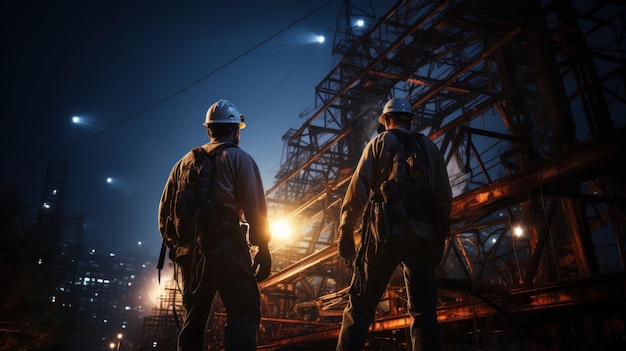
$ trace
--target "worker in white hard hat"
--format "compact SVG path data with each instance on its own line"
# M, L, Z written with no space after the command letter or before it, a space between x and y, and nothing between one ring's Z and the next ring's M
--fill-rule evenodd
M439 331L436 310L436 291L435 268L441 259L443 242L449 233L449 220L452 196L445 162L437 146L427 136L410 131L412 120L419 118L406 98L392 98L385 104L378 121L385 129L366 144L349 184L342 204L338 229L338 248L340 256L352 264L353 274L348 295L350 300L344 311L336 351L362 351L367 340L369 326L373 322L377 305L399 263L403 266L409 312L411 317L411 351L440 350ZM360 245L355 249L355 237L359 239Z
M232 103L226 100L219 100L208 108L204 122L210 142L191 150L174 165L164 188L159 207L159 228L164 241L170 250L170 257L176 264L175 276L181 290L185 317L178 339L178 351L190 351L205 350L204 336L213 300L219 291L228 318L224 327L224 349L232 351L256 350L256 335L260 321L260 297L257 282L268 278L271 268L271 258L268 246L271 236L268 221L268 213L264 189L258 166L250 155L239 148L240 130L245 127L244 118ZM259 247L252 261L250 246Z

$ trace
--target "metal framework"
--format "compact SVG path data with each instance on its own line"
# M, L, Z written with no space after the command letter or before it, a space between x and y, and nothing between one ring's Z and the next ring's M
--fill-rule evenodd
M339 57L338 63L316 87L316 107L299 129L290 129L283 135L284 151L275 184L266 194L274 216L289 219L296 237L284 242L272 241L273 275L261 284L263 318L259 338L259 350L332 349L336 340L351 273L336 253L335 240L339 209L347 184L365 143L376 133L377 117L389 97L406 96L423 119L414 126L438 144L445 157L454 191L452 237L439 270L439 315L445 344L495 349L596 349L624 342L626 256L624 241L626 230L624 178L619 164L626 149L625 28L626 7L613 1L503 1L497 0L399 1L380 17L346 1L338 21L333 53ZM381 301L371 332L370 350L408 350L405 330L409 321L401 275L395 275ZM224 316L218 301L209 328L209 340L219 340ZM350 26L357 14L371 20L366 30Z
M175 350L177 347L177 339L180 325L182 327L182 299L181 295L177 290L176 284L174 280L170 280L162 292L157 298L156 305L153 307L151 315L143 318L139 346L139 350Z

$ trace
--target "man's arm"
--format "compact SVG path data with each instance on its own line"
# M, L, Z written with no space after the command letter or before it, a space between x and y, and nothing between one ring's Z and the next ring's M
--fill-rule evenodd
M246 220L249 225L249 243L259 248L254 258L253 267L257 281L263 281L270 275L272 262L269 247L269 242L271 239L271 233L269 228L268 213L264 189L261 176L258 167L252 158L246 153L247 157L243 158L239 168L236 190L236 196L241 202Z
M171 248L175 245L177 236L173 220L174 215L173 211L174 199L176 192L176 183L175 178L178 162L172 169L162 193L159 205L158 214L159 231L167 247Z
M355 251L354 232L361 220L363 215L363 211L368 200L372 185L374 156L373 143L369 142L366 146L356 167L345 194L340 213L340 222L338 228L338 236L339 252L340 256L350 261L355 258Z
M450 233L450 215L452 199L452 192L445 162L442 154L436 145L429 140L431 144L431 151L429 157L434 174L434 191L436 204L435 209L435 228L436 248L437 250L435 259L439 263L442 259L446 241L449 237Z
M236 196L242 207L246 220L250 224L249 239L251 244L257 246L269 243L271 239L271 235L269 227L268 212L264 189L261 176L258 167L252 158L248 155L247 157L241 157L240 164L238 168L238 174L236 186L235 185Z

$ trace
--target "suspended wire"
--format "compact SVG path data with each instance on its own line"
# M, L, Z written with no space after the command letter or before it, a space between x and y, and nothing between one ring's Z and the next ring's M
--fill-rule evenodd
M96 133L42 156L26 161L11 168L4 169L1 173L6 173L29 165L43 160L72 148L80 144L97 137L108 131L112 130L122 125L163 103L171 99L196 85L209 77L225 68L273 39L314 14L332 2L334 0L330 0L284 28L235 57L184 87L136 112L116 123Z

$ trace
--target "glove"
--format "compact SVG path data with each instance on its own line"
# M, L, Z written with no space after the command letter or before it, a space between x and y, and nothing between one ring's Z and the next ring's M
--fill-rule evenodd
M353 231L349 230L342 229L339 236L338 245L339 255L343 258L349 261L353 261L355 257L355 247Z
M260 282L264 280L270 275L271 267L271 257L267 243L259 246L259 250L255 256L253 264L253 270L255 273L257 282Z

